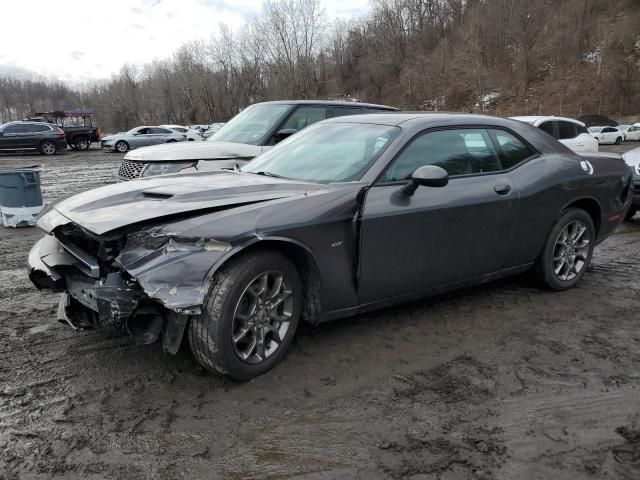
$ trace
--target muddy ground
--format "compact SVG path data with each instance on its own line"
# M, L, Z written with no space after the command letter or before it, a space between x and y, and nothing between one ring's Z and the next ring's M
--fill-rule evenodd
M55 322L56 295L36 292L25 275L24 265L28 249L40 235L35 229L0 230L0 479L123 479L388 479L567 479L640 479L640 223L627 223L596 249L590 270L577 289L563 293L541 291L524 276L325 325L303 328L284 362L268 374L243 385L224 381L198 368L185 347L177 356L164 355L158 345L139 347L106 331L75 332ZM41 163L45 201L112 181L120 156L92 151L45 158L36 155L0 156L0 167Z

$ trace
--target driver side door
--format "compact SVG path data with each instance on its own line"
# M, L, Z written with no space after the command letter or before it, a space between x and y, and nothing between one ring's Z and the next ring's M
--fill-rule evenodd
M415 137L392 162L378 183L371 187L365 200L361 223L361 246L359 288L359 303L364 304L408 294L414 294L472 279L499 271L503 268L514 230L519 202L519 194L508 170L510 166L493 134L484 129L457 128L444 130L427 131ZM425 165L437 165L448 171L450 178L446 187L419 187L411 197L400 192L415 169Z

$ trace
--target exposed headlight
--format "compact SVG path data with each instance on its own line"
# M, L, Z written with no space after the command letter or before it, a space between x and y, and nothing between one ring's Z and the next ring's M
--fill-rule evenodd
M197 162L193 161L194 162L167 163L151 163L145 167L142 173L142 177L161 175L175 173L177 173L184 169L191 168L195 166Z

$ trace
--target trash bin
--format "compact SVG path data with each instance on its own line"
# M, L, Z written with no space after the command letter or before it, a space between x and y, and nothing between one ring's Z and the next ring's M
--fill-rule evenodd
M0 170L0 213L2 225L6 227L19 227L34 226L36 221L37 216L43 208L43 202L40 184L40 173L38 170L26 169L18 170Z

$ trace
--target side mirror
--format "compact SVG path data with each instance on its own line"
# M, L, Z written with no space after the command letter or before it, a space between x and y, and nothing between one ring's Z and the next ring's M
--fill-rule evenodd
M296 133L298 131L295 129L283 129L279 131L274 135L275 144L283 140Z
M448 172L439 166L432 165L428 165L417 168L412 174L409 183L402 188L401 192L405 195L410 196L414 194L418 186L437 187L445 187L448 183Z

